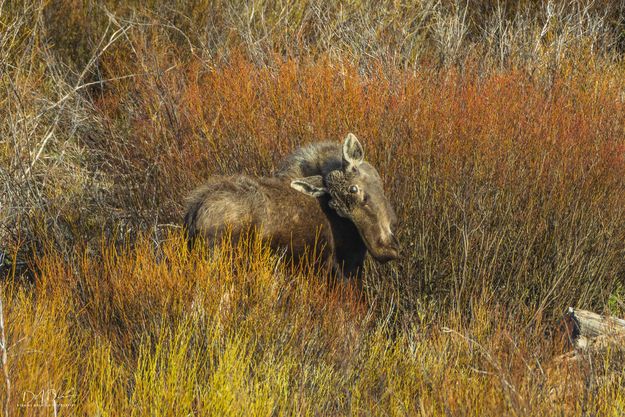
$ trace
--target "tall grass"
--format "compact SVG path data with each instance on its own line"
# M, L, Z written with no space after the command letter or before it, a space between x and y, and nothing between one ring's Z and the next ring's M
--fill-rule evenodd
M625 408L620 352L585 359L571 366L556 365L552 358L567 349L558 323L566 306L573 305L622 315L625 272L625 68L623 64L623 9L617 2L420 2L408 4L359 1L341 5L324 2L104 2L93 8L92 1L0 2L0 254L11 415L91 414L316 414L464 414L468 415L617 414ZM270 175L282 158L299 145L322 140L339 141L351 131L364 143L366 158L380 170L387 193L399 215L403 258L386 266L368 262L363 297L348 286L331 287L311 271L290 271L258 242L246 241L237 249L187 253L180 227L184 195L212 174Z
M159 255L148 237L141 238L130 248L117 249L103 242L101 261L97 262L86 252L75 254L81 260L79 269L54 252L38 260L37 292L9 282L2 285L7 298L11 346L12 410L24 415L50 415L54 389L60 415L126 414L131 415L257 415L416 414L517 415L607 413L623 403L622 377L607 365L618 357L607 357L590 371L580 364L559 367L551 364L552 354L562 350L561 341L544 337L542 328L526 328L486 297L476 302L473 321L454 314L433 321L428 319L397 334L383 315L376 319L348 288L327 288L317 277L290 273L257 242L208 257L202 252L186 253L183 236L178 233L168 235ZM425 306L417 312L432 317Z
M388 63L391 68L411 68L424 63L437 66L460 65L469 55L477 55L486 68L512 65L555 70L562 61L579 57L580 53L608 58L613 52L623 52L623 4L607 0L508 1L456 0L406 2L366 0L338 3L315 0L295 2L256 0L252 1L188 0L142 2L134 0L126 2L107 0L95 8L90 1L56 0L45 7L45 15L50 25L50 35L65 58L78 65L85 62L94 41L108 24L106 12L115 15L118 26L132 24L157 28L166 32L167 41L177 45L180 53L198 56L209 62L219 61L241 46L252 61L260 65L275 62L276 56L298 57L325 54L359 63L365 68L380 61Z
M465 310L482 289L496 292L512 308L558 317L571 300L594 309L602 305L623 275L622 261L624 224L622 130L625 114L617 85L622 85L620 66L589 74L571 73L556 80L548 90L521 70L483 76L476 70L429 72L400 71L361 75L354 67L329 61L301 63L289 60L274 68L258 67L241 57L223 67L208 70L198 64L151 79L115 82L110 85L112 99L96 103L101 119L112 134L99 150L114 184L111 189L119 210L135 223L176 223L181 216L180 203L188 191L209 175L243 172L267 176L280 158L297 145L318 140L337 140L344 132L353 131L365 142L367 156L383 174L388 194L403 221L398 234L406 247L403 260L394 267L371 271L368 281L377 295L392 287L401 310L410 311L416 298L428 296L442 307L452 305Z

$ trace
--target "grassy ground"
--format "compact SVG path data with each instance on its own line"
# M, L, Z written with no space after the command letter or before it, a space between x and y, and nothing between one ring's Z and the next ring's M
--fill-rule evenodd
M0 265L5 345L0 402L10 415L196 415L620 415L625 413L623 351L609 351L566 365L553 360L569 348L560 321L568 305L625 317L625 85L623 9L615 2L452 2L384 3L357 1L335 6L320 2L101 2L59 0L0 3ZM362 140L367 158L378 168L400 220L399 237L405 249L403 259L383 266L368 262L364 295L347 285L331 286L311 271L289 269L254 240L209 257L204 251L187 252L181 225L183 196L210 174L269 175L281 158L303 143L340 139L351 130Z
M3 288L8 301L11 371L14 415L50 415L49 390L56 390L65 415L332 415L343 414L366 415L459 415L620 414L624 406L621 356L614 351L592 363L580 362L568 366L552 364L553 355L562 352L562 340L545 334L547 327L520 322L485 295L472 301L472 316L439 312L436 306L415 308L422 320L397 324L392 311L376 313L347 286L330 289L311 274L287 272L258 242L208 259L197 252L189 257L180 234L172 234L161 246L162 252L155 253L151 239L142 238L131 248L115 250L105 244L98 262L88 253L77 253L78 268L55 253L40 259L36 290L9 283Z

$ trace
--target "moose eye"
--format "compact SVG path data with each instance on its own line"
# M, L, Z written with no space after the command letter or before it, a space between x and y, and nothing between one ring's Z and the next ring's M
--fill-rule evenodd
M352 193L357 193L358 191L358 187L355 185L351 185L349 188L349 192Z

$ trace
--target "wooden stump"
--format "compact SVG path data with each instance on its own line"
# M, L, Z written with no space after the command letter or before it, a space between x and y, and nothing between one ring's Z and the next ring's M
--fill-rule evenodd
M588 349L599 349L612 345L625 346L625 320L613 317L607 317L588 311L569 307L565 319L570 338L575 348L583 350Z
M625 349L625 320L613 317L604 316L588 311L569 307L564 320L568 338L571 343L573 350L557 357L553 359L557 363L576 361L585 353L599 353L609 348L622 350Z
M604 363L603 361L595 362L599 358L610 357L610 366L614 369L622 369L623 353L625 349L625 320L613 317L604 316L588 311L569 307L564 318L565 331L571 350L553 358L551 362L545 367L550 394L549 398L553 401L561 401L565 398L583 395L588 380L585 376L590 375L596 366ZM600 373L593 378L594 383L601 384L606 376Z

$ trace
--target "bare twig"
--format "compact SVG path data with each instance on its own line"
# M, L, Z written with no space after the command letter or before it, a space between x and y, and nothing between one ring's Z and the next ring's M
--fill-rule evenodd
M9 370L7 350L7 343L5 331L4 320L4 316L3 301L4 293L3 288L4 287L0 286L0 348L2 356L2 365L6 389L5 407L4 414L5 417L9 417L9 411L11 388L11 384L9 376ZM2 261L3 256L0 256L0 261Z
M125 26L118 29L110 35L107 43L102 47L111 25L111 20L106 28L94 53L78 78L75 87L54 104L45 110L46 112L51 110L60 105L61 111L65 105L68 98L86 86L82 85L82 81L88 72L101 56L119 39L124 36L131 26ZM61 112L60 110L56 116L52 125L49 129L24 175L28 175L36 163L40 158L48 142L52 138L60 120Z

